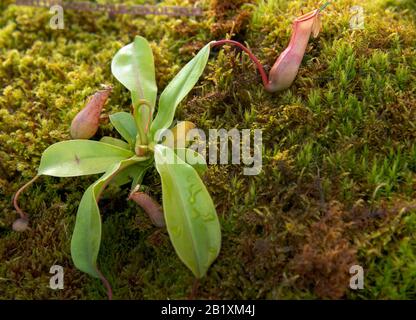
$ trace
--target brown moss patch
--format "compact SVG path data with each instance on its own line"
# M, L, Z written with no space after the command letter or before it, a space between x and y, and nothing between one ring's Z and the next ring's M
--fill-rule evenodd
M316 295L322 298L341 298L345 293L347 289L350 276L349 271L350 267L355 264L357 260L356 255L357 251L351 242L348 233L352 224L345 221L346 213L339 203L333 202L324 216L317 222L312 225L306 236L306 243L302 246L300 251L295 257L292 263L291 269L299 276L299 283L306 288L312 287Z
M242 9L243 4L252 3L254 1L230 0L225 1L219 0L211 0L211 8L212 14L215 18L215 22L211 25L211 31L214 37L223 38L226 34L230 34L234 33L238 34L242 32L246 26L249 20L251 13L246 9Z

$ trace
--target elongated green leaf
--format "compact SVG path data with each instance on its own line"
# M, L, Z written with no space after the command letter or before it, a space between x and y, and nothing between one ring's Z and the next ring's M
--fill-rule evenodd
M220 226L213 202L205 186L196 171L189 165L176 156L173 150L167 147L160 145L155 145L155 157L156 167L161 177L162 182L163 200L163 208L168 232L173 245L179 257L184 263L193 273L196 277L200 278L205 275L209 267L219 254L221 243L221 237Z
M203 47L199 52L192 60L185 65L182 69L167 86L162 93L159 100L159 105L157 114L151 126L150 135L156 140L155 133L159 130L169 128L172 123L177 106L195 85L203 72L207 63L210 51L210 43Z
M130 113L124 112L120 112L113 114L109 117L112 124L115 128L126 141L132 146L134 146L136 140L137 130L134 118L133 117Z
M105 136L100 139L100 142L109 144L125 149L129 150L131 149L129 145L129 144L124 141L120 139L115 138L107 136Z
M107 184L118 171L137 162L133 159L128 159L112 165L101 178L94 183L85 191L78 208L75 226L71 242L71 254L74 264L78 269L95 277L100 277L97 268L96 262L99 251L101 239L101 218L97 201L101 193Z
M128 89L131 91L133 103L134 107L139 109L137 115L139 119L135 119L137 124L141 124L143 129L144 129L149 121L149 115L147 107L139 108L140 105L139 100L146 100L152 107L152 114L155 106L157 92L157 88L155 78L154 60L152 51L146 39L140 36L136 36L133 43L131 43L120 49L113 58L111 67L113 75Z
M207 169L207 164L205 158L199 153L194 150L187 148L178 148L174 149L175 153L180 159L193 167L197 172L201 177Z
M46 175L60 177L66 177L88 175L105 172L110 166L134 155L131 151L102 142L87 140L70 140L57 143L50 146L43 152L38 170L38 175Z

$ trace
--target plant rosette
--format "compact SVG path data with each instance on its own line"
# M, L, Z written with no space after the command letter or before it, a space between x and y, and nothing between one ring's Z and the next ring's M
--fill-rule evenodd
M97 262L102 234L101 218L98 202L103 191L110 182L120 186L131 182L130 199L139 204L149 215L154 224L158 226L166 226L172 244L178 256L197 278L204 277L208 269L218 255L221 247L221 234L219 221L214 204L200 176L206 169L205 159L198 153L188 148L181 150L160 141L160 133L170 128L173 122L176 108L198 81L208 61L211 44L207 44L173 79L166 87L160 95L157 115L153 118L157 96L157 91L153 53L146 39L138 35L133 42L120 49L113 58L111 68L113 74L131 93L133 108L132 113L120 112L108 116L111 123L124 140L104 136L100 141L86 140L93 136L97 130L101 110L109 95L110 88L97 92L88 102L85 108L78 113L71 125L71 136L78 139L59 142L52 145L43 152L38 170L38 175L18 191L14 198L15 207L21 216L13 226L16 231L26 230L28 223L28 216L17 206L17 197L28 185L42 175L58 177L72 177L104 173L101 177L86 189L79 204L71 244L71 254L73 262L78 269L102 280L108 291L109 299L112 295L111 288L108 282L98 269ZM156 167L162 182L163 209L147 194L138 190L146 173L152 166ZM171 132L179 131L177 127L185 125L188 129L195 127L188 122L180 122ZM196 164L187 164L185 154L197 159ZM178 135L176 139L185 138Z

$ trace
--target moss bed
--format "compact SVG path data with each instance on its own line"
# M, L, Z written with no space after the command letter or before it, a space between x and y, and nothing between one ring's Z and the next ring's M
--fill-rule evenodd
M289 90L271 95L264 91L258 74L247 56L229 47L214 50L202 78L179 108L176 119L193 121L200 128L263 129L263 170L258 176L244 176L240 165L211 165L204 179L216 205L222 227L223 241L221 253L201 283L195 297L202 299L303 299L307 298L388 299L416 299L416 65L416 6L414 0L389 0L359 1L365 11L365 29L351 30L349 25L355 0L336 0L324 12L322 33L311 40L295 83ZM293 18L317 7L317 1L224 1L216 0L199 2L206 16L197 18L110 16L96 13L65 12L65 29L53 30L48 26L51 15L47 9L14 6L10 0L0 1L0 299L104 299L106 294L101 282L76 270L72 263L69 248L77 206L85 189L97 177L65 178L43 177L22 196L20 205L31 217L31 229L23 233L12 232L11 225L17 216L11 203L13 192L35 175L42 151L53 142L69 139L70 121L102 83L115 86L103 114L129 109L129 94L110 73L110 62L116 51L139 34L150 40L154 52L159 92L185 63L208 41L228 37L248 44L266 67L270 67L289 41ZM165 230L156 228L136 205L126 201L128 191L109 188L100 204L103 220L103 236L98 265L112 283L115 299L185 299L190 297L194 281L193 276L177 257ZM49 289L49 268L55 264L63 265L65 272L65 290ZM365 273L364 290L349 290L349 267L355 264L363 266ZM154 171L146 176L145 184L156 198L161 199L161 185ZM108 122L104 122L96 136L117 134ZM168 0L163 4L190 5L194 1ZM124 1L133 4L141 1Z

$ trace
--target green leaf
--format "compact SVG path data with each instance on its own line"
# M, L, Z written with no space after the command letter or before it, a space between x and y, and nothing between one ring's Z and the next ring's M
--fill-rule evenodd
M155 145L155 157L156 167L161 177L162 182L163 200L163 208L168 232L173 245L179 257L184 263L193 273L196 277L200 278L205 275L209 267L219 254L221 243L221 234L219 222L213 202L205 186L196 171L189 165L176 156L173 150L167 147L160 145Z
M205 158L199 153L189 148L177 148L173 150L175 151L175 153L180 159L193 167L201 177L204 174L207 169L207 164Z
M113 145L121 148L129 150L131 149L128 143L120 139L115 138L107 136L105 136L100 139L100 142Z
M105 143L89 140L70 140L57 143L50 146L43 152L38 170L38 175L46 175L58 177L69 177L95 174L105 172L110 166L134 155L131 151Z
M141 183L141 181L145 173L145 172L148 168L148 166L144 166L142 163L138 163L130 166L126 168L116 175L112 181L112 184L119 186L121 186L137 179L137 183Z
M145 175L147 171L150 167L153 167L153 160L151 164L144 167L142 167L142 169L137 171L134 173L132 173L133 179L131 186L131 190L133 190L137 185L141 184Z
M136 145L135 144L137 134L137 130L134 118L133 117L130 113L124 112L119 112L109 116L111 122L114 127L127 142L132 146Z
M100 278L96 263L97 258L99 251L101 239L101 218L97 202L101 193L105 187L117 172L130 165L134 164L137 160L131 158L112 165L101 178L94 183L85 191L78 208L74 230L71 241L71 254L74 264L78 269L95 277Z
M178 105L195 85L203 72L208 60L211 45L210 43L203 47L199 52L192 60L185 65L182 69L167 86L162 93L159 100L159 105L157 114L151 126L150 134L155 141L159 137L153 137L158 130L169 128L172 123L176 109Z
M113 74L125 87L131 91L133 104L135 108L140 108L137 114L136 124L141 126L144 129L151 119L149 117L148 108L144 106L140 107L139 100L146 100L152 107L152 115L155 106L157 93L157 87L155 79L155 73L153 53L146 39L140 36L136 36L133 43L131 43L122 48L117 52L112 61L111 68Z

